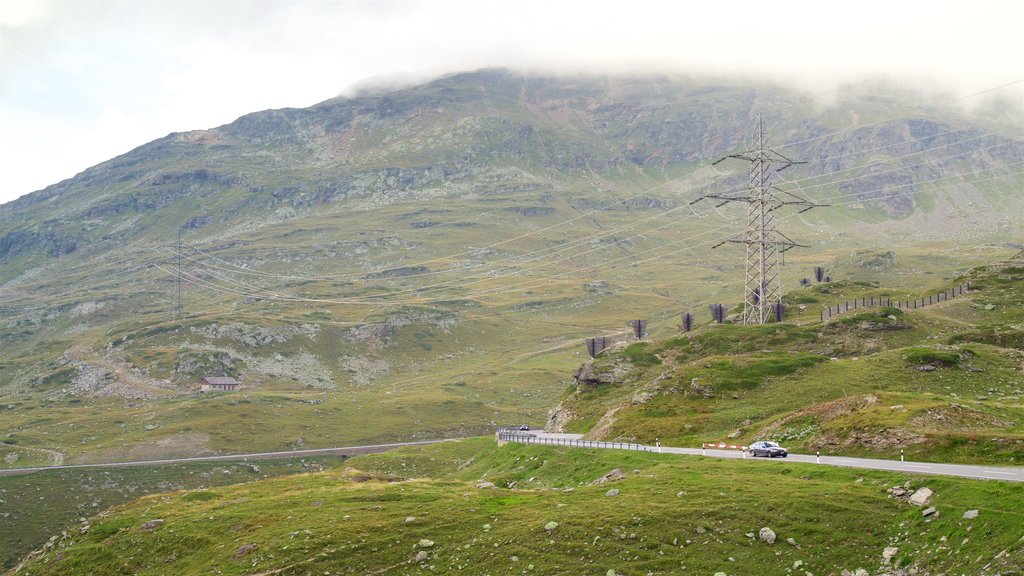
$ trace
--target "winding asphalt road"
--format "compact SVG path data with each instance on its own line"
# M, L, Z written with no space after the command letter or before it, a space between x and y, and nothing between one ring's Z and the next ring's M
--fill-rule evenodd
M345 456L382 452L401 447L433 444L447 441L443 439L342 447L288 451L194 457L154 460L85 464L0 469L0 476L10 476L48 470L63 470L85 468L104 468L146 466L182 463L228 461L242 461L276 459L295 458L330 455Z
M932 463L846 457L791 454L786 459L753 458L738 450L732 450L645 446L632 443L633 449L670 454L694 455L720 458L745 459L755 461L783 465L788 462L800 462L854 468L954 476L978 479L1024 482L1024 467L1016 468L991 466ZM361 454L381 452L400 447L435 444L446 440L431 440L317 449L181 458L122 462L0 469L0 476L9 476L47 470L63 470L85 468L105 468L143 466L196 462L227 461L244 461L330 455L348 456ZM511 433L527 437L538 444L556 444L574 447L618 449L622 444L587 443L581 440L581 435L532 431Z
M911 473L944 475L980 479L1024 482L1024 468L1000 467L985 465L964 465L846 457L791 454L786 458L754 458L738 450L707 449L645 446L632 444L642 450L670 454L679 454L738 459L743 458L765 464L783 465L787 462L798 462L855 468L893 471ZM580 443L581 435L532 431L513 433L532 435L540 443L560 443L566 446L604 448L605 446Z

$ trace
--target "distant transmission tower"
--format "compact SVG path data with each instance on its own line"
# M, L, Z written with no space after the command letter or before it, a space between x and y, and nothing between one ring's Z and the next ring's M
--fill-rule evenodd
M182 277L183 273L182 266L182 235L180 227L177 232L176 253L176 257L175 300L173 314L173 319L180 319L183 315L182 284Z
M776 318L776 312L772 305L781 304L782 290L779 270L780 256L793 247L808 247L794 242L776 228L775 211L784 206L803 206L802 212L821 206L771 185L771 176L795 164L806 163L791 160L767 147L761 116L759 114L754 132L752 149L746 152L727 156L716 161L711 165L715 165L729 158L745 160L751 163L749 190L736 193L704 195L690 203L694 204L704 199L720 200L719 207L731 202L748 203L748 225L745 235L728 239L714 246L716 248L726 243L746 244L745 291L743 317L743 324L764 324Z

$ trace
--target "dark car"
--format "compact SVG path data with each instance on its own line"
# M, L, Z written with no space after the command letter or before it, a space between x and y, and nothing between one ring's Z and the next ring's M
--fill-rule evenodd
M519 429L522 431L528 431L530 430L530 426L527 424L522 424Z
M760 441L754 443L749 446L749 450L752 457L765 456L772 458L777 456L784 458L788 456L788 451L780 446L776 443L768 441Z

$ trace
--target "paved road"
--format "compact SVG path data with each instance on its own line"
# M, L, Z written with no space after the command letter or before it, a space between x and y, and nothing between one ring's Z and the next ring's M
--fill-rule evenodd
M446 441L445 439L433 440L329 448L227 455L121 462L33 467L0 469L0 476L9 476L47 470L62 470L84 468L100 468L146 466L180 463L220 461L241 461L275 459L296 458L311 456L336 455L348 456L362 454L382 452L399 447L434 444Z
M753 458L738 450L729 450L667 447L663 446L659 449L663 453L693 455L705 455L709 457L738 459L743 458L754 461L782 465L787 462L819 463L825 465L926 474L948 475L970 478L1024 482L1024 467L1017 468L976 465L947 464L847 457L837 456L822 456L818 458L814 455L790 454L788 458ZM571 446L580 446L574 442L582 437L577 434L563 434L533 431L521 433L533 435L542 442L562 443ZM639 448L655 452L658 448L646 446Z

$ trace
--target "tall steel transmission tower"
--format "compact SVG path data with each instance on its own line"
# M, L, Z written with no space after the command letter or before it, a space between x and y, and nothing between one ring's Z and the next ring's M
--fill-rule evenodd
M764 324L780 315L782 294L780 275L780 256L794 247L808 247L793 241L776 228L776 211L785 206L803 206L802 212L821 206L777 187L771 184L771 176L793 165L805 163L792 160L768 148L762 120L759 114L753 135L752 150L727 156L716 161L713 166L731 157L750 162L749 189L734 193L710 194L694 200L691 204L707 199L720 200L719 207L732 202L748 203L748 226L744 235L728 239L714 246L716 248L726 243L746 244L745 290L743 316L743 324Z

